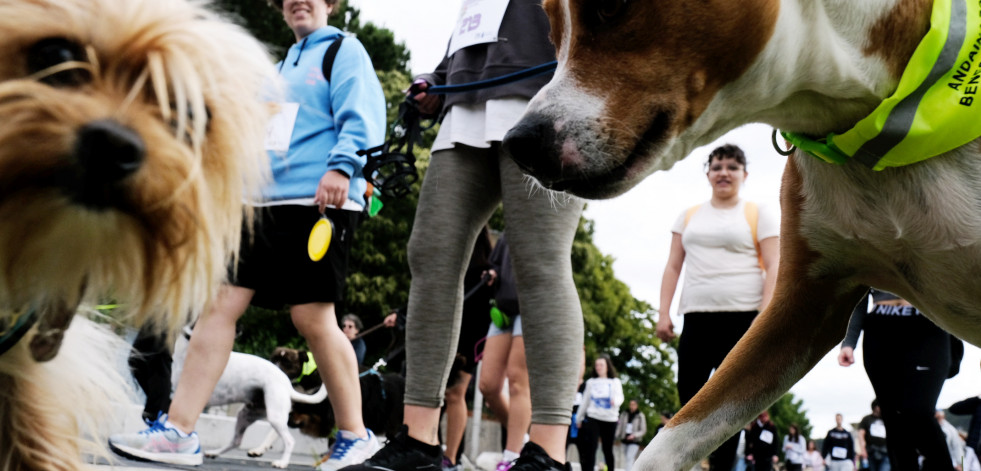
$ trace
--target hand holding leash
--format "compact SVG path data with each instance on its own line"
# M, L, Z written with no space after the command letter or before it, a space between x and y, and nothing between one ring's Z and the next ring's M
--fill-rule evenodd
M349 178L339 171L332 170L325 173L321 179L317 188L314 201L318 206L321 215L325 212L326 206L330 205L338 209L343 206L347 198L350 182Z
M426 93L431 84L423 79L417 79L406 92L409 99L414 100L417 108L422 116L435 116L440 110L442 100L439 95L431 94Z

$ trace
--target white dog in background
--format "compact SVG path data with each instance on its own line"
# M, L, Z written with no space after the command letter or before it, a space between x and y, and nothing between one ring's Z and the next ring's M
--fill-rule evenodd
M284 372L271 362L258 356L233 351L228 362L207 404L209 407L239 403L246 405L237 414L234 434L230 443L224 448L206 451L205 455L212 459L240 445L246 429L257 420L265 419L284 442L283 456L272 463L273 467L284 468L288 466L295 442L287 426L293 402L316 404L326 400L327 392L323 385L312 396L295 391L289 378ZM191 329L186 328L175 344L172 381L175 386L183 368ZM261 456L269 446L260 446L248 451L249 456Z

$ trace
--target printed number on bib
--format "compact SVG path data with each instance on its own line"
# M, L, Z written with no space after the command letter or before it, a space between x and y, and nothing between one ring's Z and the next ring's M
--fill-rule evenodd
M464 0L462 4L456 27L451 38L447 55L450 56L460 49L477 44L497 42L499 30L508 4L508 0Z
M870 432L871 436L879 438L886 438L886 428L881 420L875 422L870 425Z
M289 148L293 131L297 118L299 107L298 103L286 102L288 103L277 103L278 109L277 113L270 118L267 127L267 133L265 141L265 149L269 151L285 153Z

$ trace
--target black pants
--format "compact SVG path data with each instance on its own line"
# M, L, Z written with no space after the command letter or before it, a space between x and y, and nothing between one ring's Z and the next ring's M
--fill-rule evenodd
M601 421L586 417L578 434L580 459L580 463L582 471L592 471L595 465L596 459L597 442L601 440L605 459L609 471L615 470L615 460L613 452L614 437L617 423Z
M863 347L865 367L878 399L887 433L887 445L891 466L894 471L919 471L917 452L924 456L922 471L950 471L953 467L944 436L934 416L937 399L951 367L950 335L931 324L920 328L916 339L898 338L890 332L876 331L866 324Z
M139 333L133 345L134 350L129 359L129 365L136 380L146 395L146 400L143 415L144 419L155 420L160 412L167 412L170 404L172 361L170 351L165 342L166 335L156 333L152 327L146 325Z
M702 312L685 314L683 331L679 340L678 355L678 389L680 402L683 406L695 395L708 380L712 371L720 365L725 357L748 329L758 312ZM710 471L728 471L732 469L738 445L738 432L713 452L709 457Z

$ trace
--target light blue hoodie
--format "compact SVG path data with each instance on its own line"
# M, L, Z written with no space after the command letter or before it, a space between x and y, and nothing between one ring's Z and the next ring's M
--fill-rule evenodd
M339 29L325 25L290 47L285 59L277 65L286 86L285 101L299 103L299 110L287 154L270 152L271 163L274 182L263 191L265 201L293 200L313 198L321 178L328 170L339 170L350 176L349 199L363 206L366 183L362 171L366 158L356 154L357 150L369 148L384 143L386 120L385 98L370 59L362 44L353 37L345 38L335 58L329 83L325 80L322 70L323 59L328 46L343 34Z

